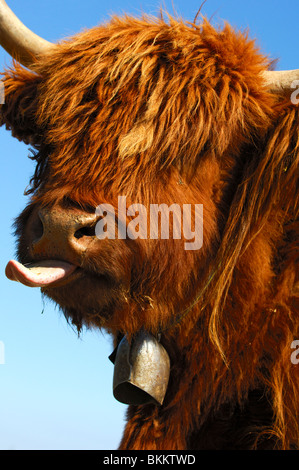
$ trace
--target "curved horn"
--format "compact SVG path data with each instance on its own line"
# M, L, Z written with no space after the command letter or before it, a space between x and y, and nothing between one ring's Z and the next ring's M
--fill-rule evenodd
M299 69L294 70L278 71L265 71L263 75L266 83L270 90L274 92L280 93L284 91L286 92L297 87L298 89L299 81ZM297 83L294 82L297 81Z
M46 52L52 45L52 43L48 42L31 31L20 21L8 6L4 0L0 0L0 43L2 46L9 54L23 65L30 68L30 65L34 62L34 58Z

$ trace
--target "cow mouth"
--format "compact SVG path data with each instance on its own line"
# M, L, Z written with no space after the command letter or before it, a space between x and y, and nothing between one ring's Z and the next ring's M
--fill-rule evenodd
M19 282L30 287L39 287L44 288L57 286L73 278L72 274L80 270L77 266L68 262L59 260L45 260L29 263L25 265L15 260L10 260L7 264L5 273L8 279Z
M83 325L102 328L103 326L107 327L117 308L127 303L128 294L124 295L128 290L126 273L122 273L123 277L117 276L112 263L105 261L95 263L93 258L81 260L81 264L62 259L55 259L50 257L46 259L22 259L22 253L19 253L19 261L10 260L7 264L5 273L8 279L19 282L28 287L37 287L41 289L41 294L55 303L63 313L65 317L81 331Z

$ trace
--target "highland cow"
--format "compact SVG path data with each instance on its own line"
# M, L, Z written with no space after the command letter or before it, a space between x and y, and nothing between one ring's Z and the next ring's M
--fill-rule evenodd
M124 337L130 346L141 331L151 335L167 353L171 365L166 393L160 402L137 403L129 405L121 449L297 449L299 445L299 366L292 354L299 338L298 217L299 107L291 101L292 81L299 78L299 71L272 72L270 62L257 49L254 42L227 25L218 30L207 21L188 23L172 17L149 18L113 17L109 22L54 45L36 37L19 22L16 29L10 27L11 13L2 0L0 4L0 41L7 50L28 69L16 62L2 76L5 86L5 101L0 110L0 121L15 137L32 146L36 167L29 190L31 201L16 221L18 241L18 261L9 261L6 272L8 277L30 286L40 286L43 294L57 302L67 319L80 329L83 325L103 328L113 335L116 348ZM118 237L97 237L96 225L101 219L95 208L108 203L118 218L118 199L125 195L127 207L141 203L149 212L151 204L203 206L203 243L200 249L186 251L184 237ZM126 228L132 219L129 211L122 222Z

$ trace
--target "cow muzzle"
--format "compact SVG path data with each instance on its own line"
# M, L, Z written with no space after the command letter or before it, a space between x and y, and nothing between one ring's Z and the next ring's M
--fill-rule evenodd
M14 260L9 261L6 268L6 274L9 279L17 281L31 287L45 287L55 285L70 276L77 268L81 266L88 247L95 239L95 226L97 219L97 215L77 210L68 211L58 208L36 208L30 216L25 227L23 236L30 262L22 264Z

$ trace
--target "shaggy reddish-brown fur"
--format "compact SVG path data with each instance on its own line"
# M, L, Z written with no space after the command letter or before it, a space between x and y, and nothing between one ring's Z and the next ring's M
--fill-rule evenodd
M131 337L142 328L160 336L171 360L170 382L163 405L130 406L121 449L230 449L269 448L290 449L299 447L299 366L291 362L291 342L299 337L298 294L298 211L299 109L286 97L273 96L264 86L262 74L270 65L247 37L227 26L218 31L205 20L199 25L185 23L178 19L114 17L109 23L84 32L60 44L35 64L35 73L16 65L4 73L6 102L1 111L0 120L17 137L36 148L37 169L31 182L32 202L18 219L19 255L21 262L30 261L26 247L30 240L31 220L40 206L70 211L93 210L99 203L108 202L117 207L117 195L126 195L128 203L204 204L204 245L199 251L185 251L182 240L97 240L81 264L86 273L85 277L58 288L44 289L44 293L58 303L66 315L80 328L82 324L106 328L117 339L121 333ZM98 284L98 274L106 276L106 284ZM49 246L49 257L53 256L53 248Z

